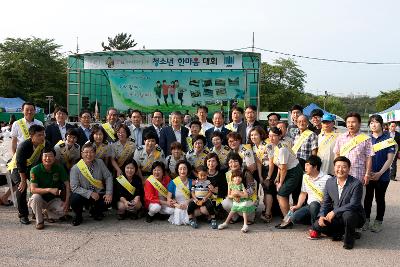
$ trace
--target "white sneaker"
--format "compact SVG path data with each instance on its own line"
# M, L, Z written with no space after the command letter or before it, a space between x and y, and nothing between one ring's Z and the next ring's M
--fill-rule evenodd
M249 228L247 224L243 225L243 226L241 230L243 233L247 233Z
M218 225L218 230L220 230L224 229L228 227L228 224L224 222L224 223Z

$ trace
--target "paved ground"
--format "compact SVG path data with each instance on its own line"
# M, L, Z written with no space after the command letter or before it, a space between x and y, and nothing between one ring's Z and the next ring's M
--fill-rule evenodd
M169 266L188 266L196 263L205 266L227 265L264 266L269 263L279 266L297 265L302 266L311 264L329 266L340 264L359 266L397 266L400 249L400 234L399 221L400 182L391 182L387 195L387 209L384 224L384 230L380 233L365 232L352 251L347 251L342 248L342 242L333 242L328 239L311 241L306 238L307 226L298 226L290 230L275 230L274 225L278 223L279 218L275 218L274 222L268 225L258 222L250 227L250 232L246 234L239 233L241 225L237 224L223 231L212 230L204 223L199 229L193 230L187 226L173 226L164 221L158 221L148 224L142 219L135 221L117 221L115 217L110 215L102 222L95 222L88 217L81 226L73 227L67 223L46 224L45 230L41 231L35 230L33 225L25 226L18 223L15 209L11 207L0 207L0 258L2 266L30 265L35 266L75 266L79 265L84 266L152 266L156 265Z

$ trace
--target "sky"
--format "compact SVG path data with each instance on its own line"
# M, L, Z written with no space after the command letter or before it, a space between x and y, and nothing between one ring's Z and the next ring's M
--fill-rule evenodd
M60 0L56 1L44 0L30 1L15 0L1 2L0 31L0 42L9 37L18 38L38 37L54 39L56 43L62 45L61 52L68 54L76 51L77 36L81 53L102 50L101 43L121 32L131 33L139 48L154 49L214 49L229 50L250 47L252 43L252 33L255 33L255 47L298 55L342 60L376 62L390 62L399 63L395 65L373 65L336 63L295 58L300 68L307 74L305 91L315 94L323 94L325 90L330 94L341 96L350 94L375 96L384 91L400 88L400 34L399 28L400 22L400 1L344 0L329 1L315 0L281 0L277 1L259 0L204 0L200 1L186 0L150 0L140 1L116 0L112 1L96 0ZM271 63L279 57L288 57L255 50L262 53L262 61Z

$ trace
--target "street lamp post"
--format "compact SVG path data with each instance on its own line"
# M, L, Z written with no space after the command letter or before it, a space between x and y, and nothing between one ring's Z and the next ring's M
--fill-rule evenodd
M50 116L51 110L51 103L53 100L53 96L46 96L46 100L48 101L48 113Z

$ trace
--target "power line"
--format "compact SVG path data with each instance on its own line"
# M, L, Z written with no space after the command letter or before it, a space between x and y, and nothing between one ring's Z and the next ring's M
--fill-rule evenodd
M282 55L312 60L322 61L340 63L356 64L377 65L400 65L400 62L376 62L360 61L344 60L334 59L315 57L309 56L305 56L293 54L282 52L266 49L255 47L253 48L255 49L266 52ZM246 48L241 48L237 50L239 50L250 49L254 47L248 47Z

